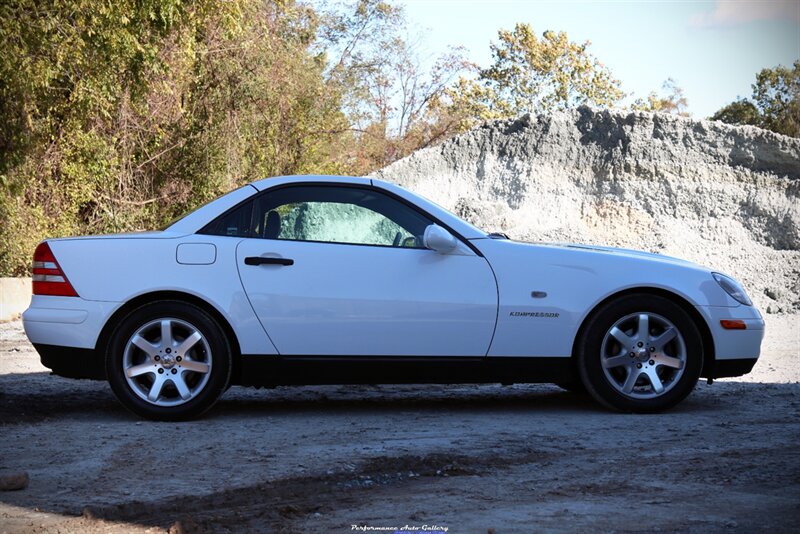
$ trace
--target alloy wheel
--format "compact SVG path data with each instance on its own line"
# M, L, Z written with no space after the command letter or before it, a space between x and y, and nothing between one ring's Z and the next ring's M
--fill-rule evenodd
M606 379L617 391L628 397L636 399L651 399L663 395L675 386L680 379L686 366L687 355L686 344L682 335L678 329L671 321L657 314L644 312L627 315L615 322L605 335L601 347L601 362Z
M136 330L126 344L123 357L123 369L125 378L132 391L140 398L155 406L177 406L188 402L194 398L204 389L211 375L212 359L211 349L207 340L200 330L188 322L175 318L160 318L147 323Z

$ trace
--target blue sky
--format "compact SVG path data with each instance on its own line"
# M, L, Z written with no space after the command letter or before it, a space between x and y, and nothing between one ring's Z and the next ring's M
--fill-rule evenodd
M395 0L404 7L409 22L421 32L425 51L433 56L446 51L448 46L459 45L466 47L469 59L483 66L490 62L489 43L496 38L498 28L512 28L516 22L529 22L538 34L547 30L566 31L572 41L591 41L590 51L621 80L624 91L644 98L650 91L658 90L668 77L674 78L685 91L691 114L696 117L705 117L740 96L749 96L757 71L780 64L788 66L800 57L800 0L672 1L580 1L504 0Z

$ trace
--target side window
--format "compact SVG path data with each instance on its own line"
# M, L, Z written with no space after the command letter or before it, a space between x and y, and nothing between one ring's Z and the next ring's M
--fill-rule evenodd
M217 218L202 229L198 233L206 235L230 236L235 237L248 237L250 234L251 218L253 203L252 199Z
M422 248L422 236L426 227L432 223L429 219L406 205L384 194L366 189L336 186L296 186L265 193L255 200L252 237L275 239Z

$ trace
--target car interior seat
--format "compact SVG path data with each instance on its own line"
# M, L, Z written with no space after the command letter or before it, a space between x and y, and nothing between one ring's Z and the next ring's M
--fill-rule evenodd
M280 215L277 211L271 210L266 215L263 233L263 238L270 239L277 239L281 232L281 219Z

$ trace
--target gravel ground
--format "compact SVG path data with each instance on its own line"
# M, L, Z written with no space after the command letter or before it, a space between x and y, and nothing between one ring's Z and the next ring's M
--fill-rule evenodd
M31 483L26 490L0 493L0 532L217 532L356 532L357 527L445 526L449 532L648 531L707 532L755 531L796 532L800 510L800 315L770 316L762 358L750 376L699 384L692 396L669 413L647 416L606 413L589 400L548 385L315 387L262 390L232 388L210 414L200 421L178 424L139 421L117 405L107 384L48 376L17 322L0 324L0 473L28 471Z

